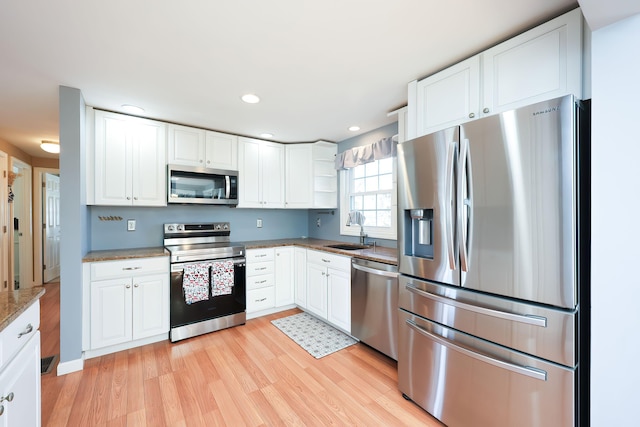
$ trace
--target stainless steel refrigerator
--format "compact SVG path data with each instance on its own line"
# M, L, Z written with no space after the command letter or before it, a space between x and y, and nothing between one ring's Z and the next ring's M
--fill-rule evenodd
M588 106L568 96L497 114L399 144L398 155L399 334L398 363L400 392L449 426L563 426L586 425L588 418L582 416L588 404L588 373L589 285L589 167Z

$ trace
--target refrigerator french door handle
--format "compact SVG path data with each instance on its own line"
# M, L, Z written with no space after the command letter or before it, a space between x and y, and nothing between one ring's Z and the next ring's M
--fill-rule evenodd
M409 326L422 335L446 347L485 363L490 364L499 368L508 370L512 372L530 377L542 381L546 381L547 377L547 372L536 368L517 365L510 362L494 358L484 354L473 351L458 345L449 340L441 337L426 330L418 325L410 319L407 319L406 322Z
M436 295L426 291L421 290L411 283L407 283L405 286L407 290L418 295L440 303L453 306L461 309L510 321L513 321L546 328L547 324L547 319L544 317L519 314L506 312L475 305L464 303L444 296Z
M457 227L459 239L460 264L461 270L465 272L469 271L469 260L468 231L467 226L471 221L471 197L464 198L464 188L467 187L467 192L471 187L471 174L466 172L470 166L469 139L461 139L461 146L460 150L457 185ZM465 222L465 211L468 212L468 220Z
M447 251L450 269L455 271L456 267L456 256L453 225L452 216L453 216L455 207L450 206L453 199L454 183L454 172L455 152L457 146L455 142L451 142L448 146L447 158L446 181L446 197L445 206L446 228L446 237Z

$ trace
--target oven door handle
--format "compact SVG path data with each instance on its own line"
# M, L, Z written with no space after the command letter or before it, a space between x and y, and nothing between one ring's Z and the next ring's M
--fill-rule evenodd
M184 271L184 267L188 265L198 264L205 263L212 263L220 260L204 260L197 262L192 262L178 263L172 264L170 269L171 273L181 273ZM234 266L238 266L243 267L246 262L246 257L240 258L233 258Z

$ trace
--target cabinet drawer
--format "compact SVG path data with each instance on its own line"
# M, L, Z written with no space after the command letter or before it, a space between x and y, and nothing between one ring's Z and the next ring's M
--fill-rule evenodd
M274 286L275 282L274 278L274 274L262 274L264 275L259 275L247 277L246 282L246 289L249 290L262 288L272 286Z
M36 301L4 329L0 335L0 366L6 365L38 330L40 322L40 312L39 301Z
M275 307L275 288L272 286L264 288L249 290L247 292L247 313L249 313Z
M267 262L249 263L249 261L246 265L246 273L247 277L259 275L273 274L275 269L274 266L274 262Z
M340 270L350 272L351 266L351 258L343 256L331 254L326 252L307 250L307 262L322 265L326 267Z
M91 263L90 274L92 280L100 280L136 276L134 275L157 273L169 273L169 261L168 257L154 257L152 258L141 258L124 260L97 262Z
M274 261L274 248L265 248L263 249L250 249L246 251L246 257L247 263L269 261Z

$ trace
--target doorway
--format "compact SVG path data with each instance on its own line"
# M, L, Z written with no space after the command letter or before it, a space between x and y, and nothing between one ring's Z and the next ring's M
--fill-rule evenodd
M30 288L34 286L33 273L33 252L31 202L32 198L31 183L31 166L11 156L11 164L8 176L10 215L12 219L10 248L11 252L10 266L12 281L14 289Z
M34 234L34 241L38 249L34 254L35 283L39 285L59 280L60 262L60 212L59 208L60 198L59 169L35 167L33 176L34 212Z

